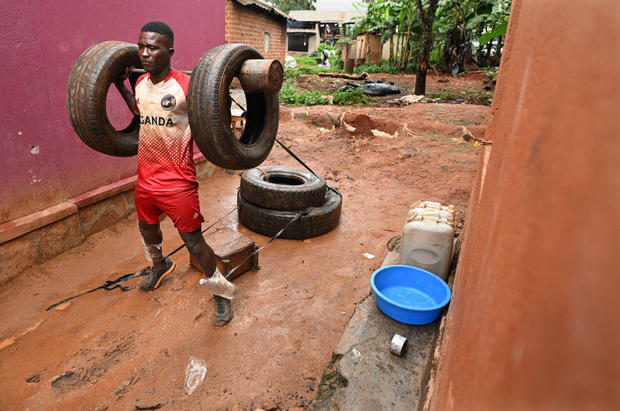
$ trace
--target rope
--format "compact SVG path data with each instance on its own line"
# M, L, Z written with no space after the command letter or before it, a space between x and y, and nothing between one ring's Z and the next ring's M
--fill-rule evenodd
M243 111L242 116L243 117L245 116L246 110L246 109L239 104L232 96L232 95L229 94L230 99Z
M276 142L290 155L317 178L322 179L307 165L295 154L278 139L276 138ZM336 194L342 199L342 194L336 189L328 185L327 184L327 188Z

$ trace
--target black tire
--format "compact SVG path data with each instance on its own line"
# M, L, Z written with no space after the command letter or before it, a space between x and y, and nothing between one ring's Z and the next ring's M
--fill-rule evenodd
M241 176L240 191L243 199L252 204L266 209L299 211L312 207L318 207L323 204L326 192L326 185L325 181L308 172L276 166L265 166L244 171Z
M254 48L244 44L228 44L215 48L203 55L194 68L189 85L188 98L189 121L194 141L207 159L216 165L228 169L248 169L260 165L269 154L273 146L277 132L279 119L279 103L277 93L270 94L260 93L245 93L247 105L245 128L241 137L237 139L231 129L231 123L229 86L234 77L238 75L241 65L248 59L263 59L262 55Z
M136 155L138 150L139 117L135 115L129 126L123 130L116 130L109 122L106 109L106 100L108 89L115 79L129 66L141 67L137 45L129 43L114 41L107 41L91 46L81 55L70 73L67 88L66 104L72 126L82 141L95 150L112 156L127 157ZM134 75L130 80L133 86L138 76Z
M342 198L338 195L330 190L326 192L324 204L319 207L314 207L309 209L309 214L301 217L299 220L291 224L282 234L279 238L296 239L303 239L318 236L327 233L336 227L339 223L342 206ZM239 221L245 226L251 230L267 236L273 236L296 216L298 212L290 211L272 210L255 206L249 203L243 198L239 192L237 196L238 214Z

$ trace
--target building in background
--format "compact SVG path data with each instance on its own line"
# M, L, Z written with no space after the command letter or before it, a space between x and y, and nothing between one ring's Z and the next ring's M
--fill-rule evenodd
M225 43L241 43L251 45L257 49L267 58L277 59L283 62L287 49L287 22L290 16L260 0L226 0L225 27Z
M346 27L354 23L353 19L361 16L361 13L357 11L325 11L303 10L294 10L289 13L292 19L288 24L288 55L307 55L317 50L318 44L325 43L332 45L340 38L346 36Z

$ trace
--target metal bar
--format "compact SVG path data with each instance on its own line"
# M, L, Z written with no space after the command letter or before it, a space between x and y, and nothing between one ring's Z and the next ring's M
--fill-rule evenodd
M283 70L282 65L278 60L272 59L248 59L240 66L238 77L244 91L251 93L265 93L269 94L276 93L280 90L283 82ZM146 70L139 68L132 67L128 69L130 73L142 74L146 73ZM181 70L183 73L191 75L193 71Z
M241 66L238 77L245 92L273 93L277 93L281 88L283 80L283 69L281 64L278 60L260 59L248 59Z

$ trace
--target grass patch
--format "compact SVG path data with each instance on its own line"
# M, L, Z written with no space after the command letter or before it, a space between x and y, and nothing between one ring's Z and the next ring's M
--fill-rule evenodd
M480 92L473 92L465 89L464 94L468 103L471 104L486 105L490 105L492 101L493 93L483 90L478 91Z
M367 96L362 93L358 88L353 88L346 90L341 90L336 92L333 97L333 104L344 105L360 105L367 104L369 100Z
M302 75L316 75L321 72L327 72L336 71L340 70L336 67L333 67L329 69L319 67L317 62L317 58L313 57L305 56L295 57L297 68L284 68L284 74L286 78L296 78ZM336 57L330 58L330 63L334 65L338 63ZM332 63L332 58L334 60Z
M316 400L318 409L328 409L330 400L339 388L348 387L348 380L339 372L338 364L343 355L332 355L332 359L324 372L324 373L319 384Z
M354 71L356 74L360 74L367 71L368 74L385 73L395 74L399 74L401 71L397 66L391 65L388 63L380 65L370 64L363 64L357 67Z
M315 90L306 91L299 93L295 87L295 78L287 78L284 82L280 91L280 95L279 95L281 103L293 105L304 105L308 106L315 105L329 104L329 100L319 92Z

